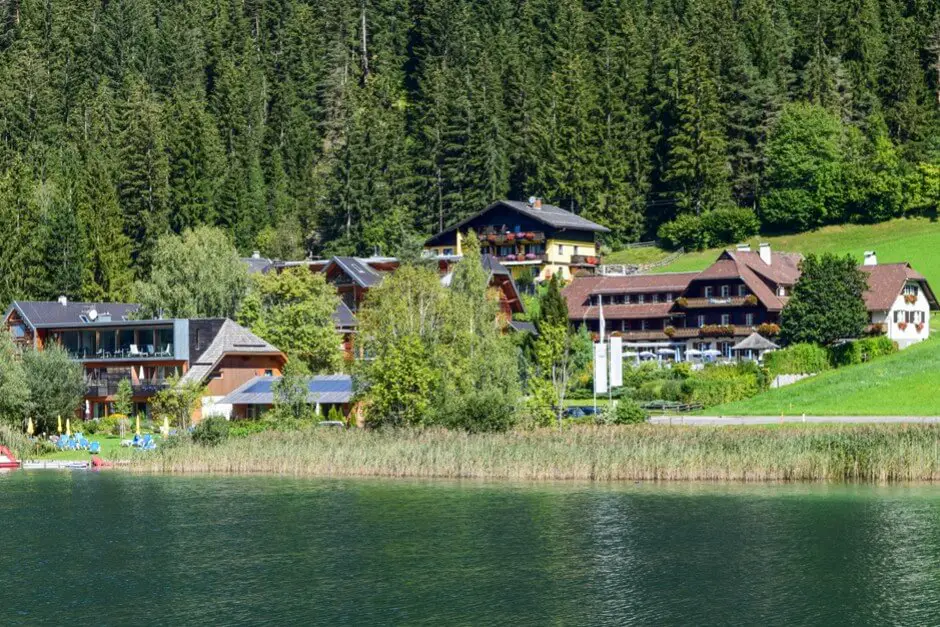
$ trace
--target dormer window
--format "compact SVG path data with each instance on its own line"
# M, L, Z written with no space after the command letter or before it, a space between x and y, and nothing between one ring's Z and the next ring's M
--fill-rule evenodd
M704 297L707 298L712 298L713 294L713 287L711 286L705 286L704 291Z
M906 296L917 296L919 292L919 287L915 284L911 283L904 286L903 294Z
M724 298L728 298L730 295L730 286L728 285L722 285L720 288L721 297Z
M784 297L787 295L785 286L779 286L777 291L777 295L780 297Z
M740 284L739 283L737 292L739 297L745 297L747 294L747 289L745 285L744 284Z

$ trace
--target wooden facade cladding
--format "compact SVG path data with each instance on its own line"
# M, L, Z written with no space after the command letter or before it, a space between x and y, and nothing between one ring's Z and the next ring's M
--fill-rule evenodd
M256 376L262 376L268 374L279 376L284 363L283 357L271 355L226 355L220 362L209 376L207 384L207 394L211 396L223 396L233 391Z

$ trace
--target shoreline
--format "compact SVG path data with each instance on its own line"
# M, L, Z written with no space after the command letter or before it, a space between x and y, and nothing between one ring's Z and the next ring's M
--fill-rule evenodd
M475 435L437 430L393 432L347 431L270 432L229 440L211 448L188 443L156 451L152 456L120 455L113 461L132 460L122 471L145 474L194 474L299 476L329 478L370 478L622 482L730 482L891 483L940 481L940 426L929 424L866 424L819 426L790 423L731 429L721 427L640 425L617 427L584 427Z

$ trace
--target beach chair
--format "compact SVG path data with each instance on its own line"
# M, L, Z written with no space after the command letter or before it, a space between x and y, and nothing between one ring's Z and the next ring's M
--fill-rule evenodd
M135 344L131 344L130 347L129 354L132 358L133 357L141 356L142 354L139 350L137 345Z
M79 439L78 448L81 450L86 450L90 448L90 443L86 438L82 437Z
M57 441L56 440L56 445L57 449L62 450L66 450L67 442L68 442L67 438L63 437L59 437Z
M95 441L90 444L89 449L88 449L90 454L99 454L101 450L101 447L99 442Z
M147 345L146 347L147 353L147 355L154 355L155 353L154 345Z

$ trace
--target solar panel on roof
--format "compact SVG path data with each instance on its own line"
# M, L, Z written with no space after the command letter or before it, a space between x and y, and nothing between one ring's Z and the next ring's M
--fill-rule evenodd
M243 390L243 393L270 393L272 390L273 380L259 380L254 383L247 388L249 389Z

